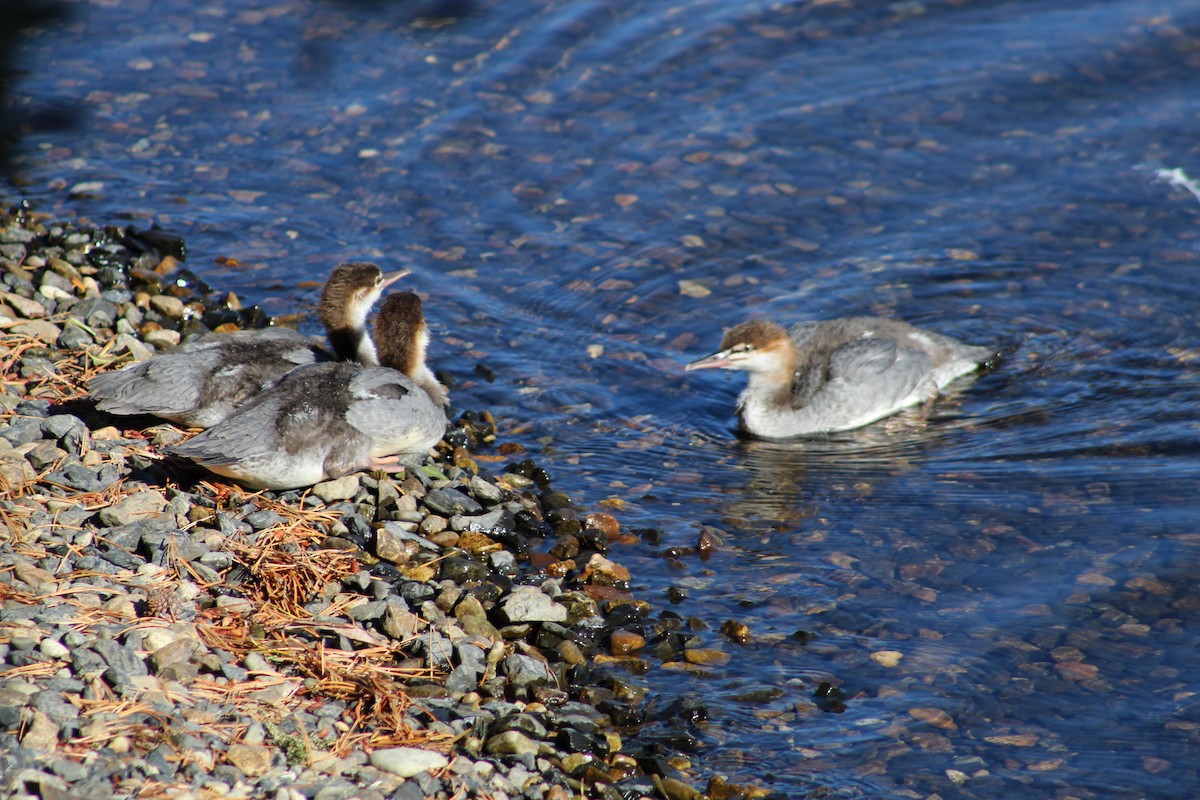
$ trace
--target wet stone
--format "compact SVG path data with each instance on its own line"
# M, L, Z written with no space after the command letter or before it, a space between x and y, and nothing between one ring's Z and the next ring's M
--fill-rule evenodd
M485 744L484 750L489 754L499 756L510 755L536 755L539 750L537 743L518 731L506 731L489 738Z
M483 508L477 501L457 490L445 488L433 490L427 493L423 501L426 507L435 513L445 517L454 515L475 516L482 512Z
M504 667L505 673L511 685L519 689L541 685L551 682L553 678L547 665L544 661L529 656L518 654L514 654L507 657L504 661Z

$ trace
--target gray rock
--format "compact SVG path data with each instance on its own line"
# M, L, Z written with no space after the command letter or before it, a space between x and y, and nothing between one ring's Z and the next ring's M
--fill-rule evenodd
M359 604L347 610L347 614L350 618L360 622L370 621L382 618L387 609L388 605L386 601L380 600Z
M446 692L452 696L459 696L478 689L480 672L470 665L462 664L454 668L447 676L444 685Z
M451 670L452 664L453 645L448 639L432 629L421 634L414 643L414 651L424 654L426 664L429 668L441 671Z
M141 659L135 651L113 640L107 639L99 639L90 644L90 648L98 654L108 666L135 676L146 676L148 672L145 662Z
M462 492L448 488L434 489L427 493L423 501L424 505L436 514L447 517L454 515L476 516L483 511L483 507L475 500Z
M525 734L534 740L543 739L548 735L547 727L534 716L526 713L518 713L501 720L497 725L497 732L508 730L514 730Z
M208 546L186 534L173 528L169 519L164 518L159 521L164 527L154 530L143 530L140 537L142 549L148 552L150 561L164 565L169 559L178 559L191 563L211 554Z
M61 449L51 440L44 439L34 443L25 452L25 458L36 471L41 472L53 466L67 456L67 452Z
M18 452L9 450L0 452L0 485L16 488L37 480L37 473L29 461Z
M119 309L116 304L102 297L85 298L74 305L72 309L72 316L80 319L92 328L112 328L119 315Z
M15 416L10 418L7 425L0 427L0 437L8 441L11 445L18 446L42 439L42 420L34 417Z
M78 708L64 700L62 694L56 691L41 691L32 696L30 706L44 713L54 722L60 725L67 721L77 719L79 715Z
M349 474L336 479L315 484L311 489L311 493L328 504L340 501L353 499L358 493L360 486L360 477L355 474Z
M518 576L519 570L514 554L507 550L500 550L488 554L488 560L490 568L493 572L507 576L511 578Z
M85 467L81 464L72 464L50 473L45 477L48 482L57 484L83 492L101 492L114 482L119 476L114 475L111 479L106 481L97 471Z
M568 618L568 612L566 608L549 597L536 587L516 586L502 602L501 609L508 623L539 622L545 621L556 622L565 622Z
M439 545L421 536L407 530L400 525L394 522L388 521L381 526L400 541L415 543L421 549L436 553L440 553L442 549Z
M132 493L124 497L120 502L102 509L98 512L98 520L106 527L117 527L130 524L162 512L165 504L161 493L157 491L141 491Z
M445 755L434 751L410 747L397 747L376 750L371 753L369 758L371 765L381 770L407 778L413 777L421 773L444 768L450 762Z
M457 515L450 518L449 524L452 529L459 532L468 530L486 532L499 528L508 529L505 523L508 512L502 508L498 508L487 513L475 516Z
M525 688L542 685L553 682L553 677L546 663L533 657L520 654L513 654L504 659L503 663L505 672L511 685L517 688Z
M58 440L63 447L70 452L79 454L89 441L90 435L86 426L83 421L73 415L65 414L59 414L46 417L43 423L43 429L46 435Z
M264 509L245 515L244 521L255 530L262 530L284 524L285 520L280 514L273 510L269 509Z
M94 343L92 336L78 326L72 324L65 327L62 333L57 339L56 344L59 348L70 350L84 349L89 345Z
M470 480L468 484L468 490L472 496L481 502L488 505L494 505L502 501L504 496L504 492L494 484L479 475L475 475Z
M156 673L161 673L170 666L186 663L199 648L199 642L190 638L182 638L156 649L150 657L150 662Z

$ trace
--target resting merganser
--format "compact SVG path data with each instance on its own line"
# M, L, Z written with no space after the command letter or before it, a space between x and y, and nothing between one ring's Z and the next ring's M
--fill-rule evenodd
M153 415L190 427L208 428L220 422L253 397L299 366L332 359L351 360L377 366L379 359L366 327L366 317L386 287L411 272L406 269L386 276L376 265L365 262L345 262L334 268L323 289L317 313L326 330L334 354L330 355L315 340L293 329L275 328L208 335L121 370L94 376L87 387L99 410L122 415Z
M935 397L950 382L975 370L997 352L989 348L969 345L895 319L864 317L851 317L826 321L800 323L788 330L768 320L751 320L726 331L719 352L687 364L686 370L722 368L749 372L749 383L738 399L737 410L743 431L756 437L778 439L858 428Z
M446 432L446 390L431 374L423 361L427 336L418 296L408 292L390 295L382 305L375 323L376 344L383 366L367 367L345 362L314 364L297 369L222 422L169 451L188 458L216 473L252 488L287 489L307 486L363 469L394 470L402 466L402 457L424 457Z

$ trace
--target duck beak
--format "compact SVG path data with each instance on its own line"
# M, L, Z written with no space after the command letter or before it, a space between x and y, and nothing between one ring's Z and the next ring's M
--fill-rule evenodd
M719 368L726 368L731 367L730 352L728 350L718 352L692 362L685 366L685 371Z
M411 274L411 269L405 268L398 271L384 275L381 287L385 289L393 283Z

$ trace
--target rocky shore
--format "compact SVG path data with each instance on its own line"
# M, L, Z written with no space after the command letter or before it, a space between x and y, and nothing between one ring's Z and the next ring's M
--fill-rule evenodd
M95 410L85 396L88 376L150 355L198 332L264 325L263 313L213 293L183 267L183 243L161 232L77 227L15 208L0 215L0 794L14 798L397 798L698 798L698 775L684 754L705 709L687 701L650 712L638 652L652 648L661 660L703 662L700 649L689 652L684 620L651 609L628 592L629 572L613 559L628 535L611 515L581 511L514 443L498 442L487 412L462 414L421 473L395 476L355 474L301 491L252 493L161 456L160 449L187 434L159 420L110 417ZM744 796L749 791L713 782L709 796ZM638 735L652 721L658 735Z

